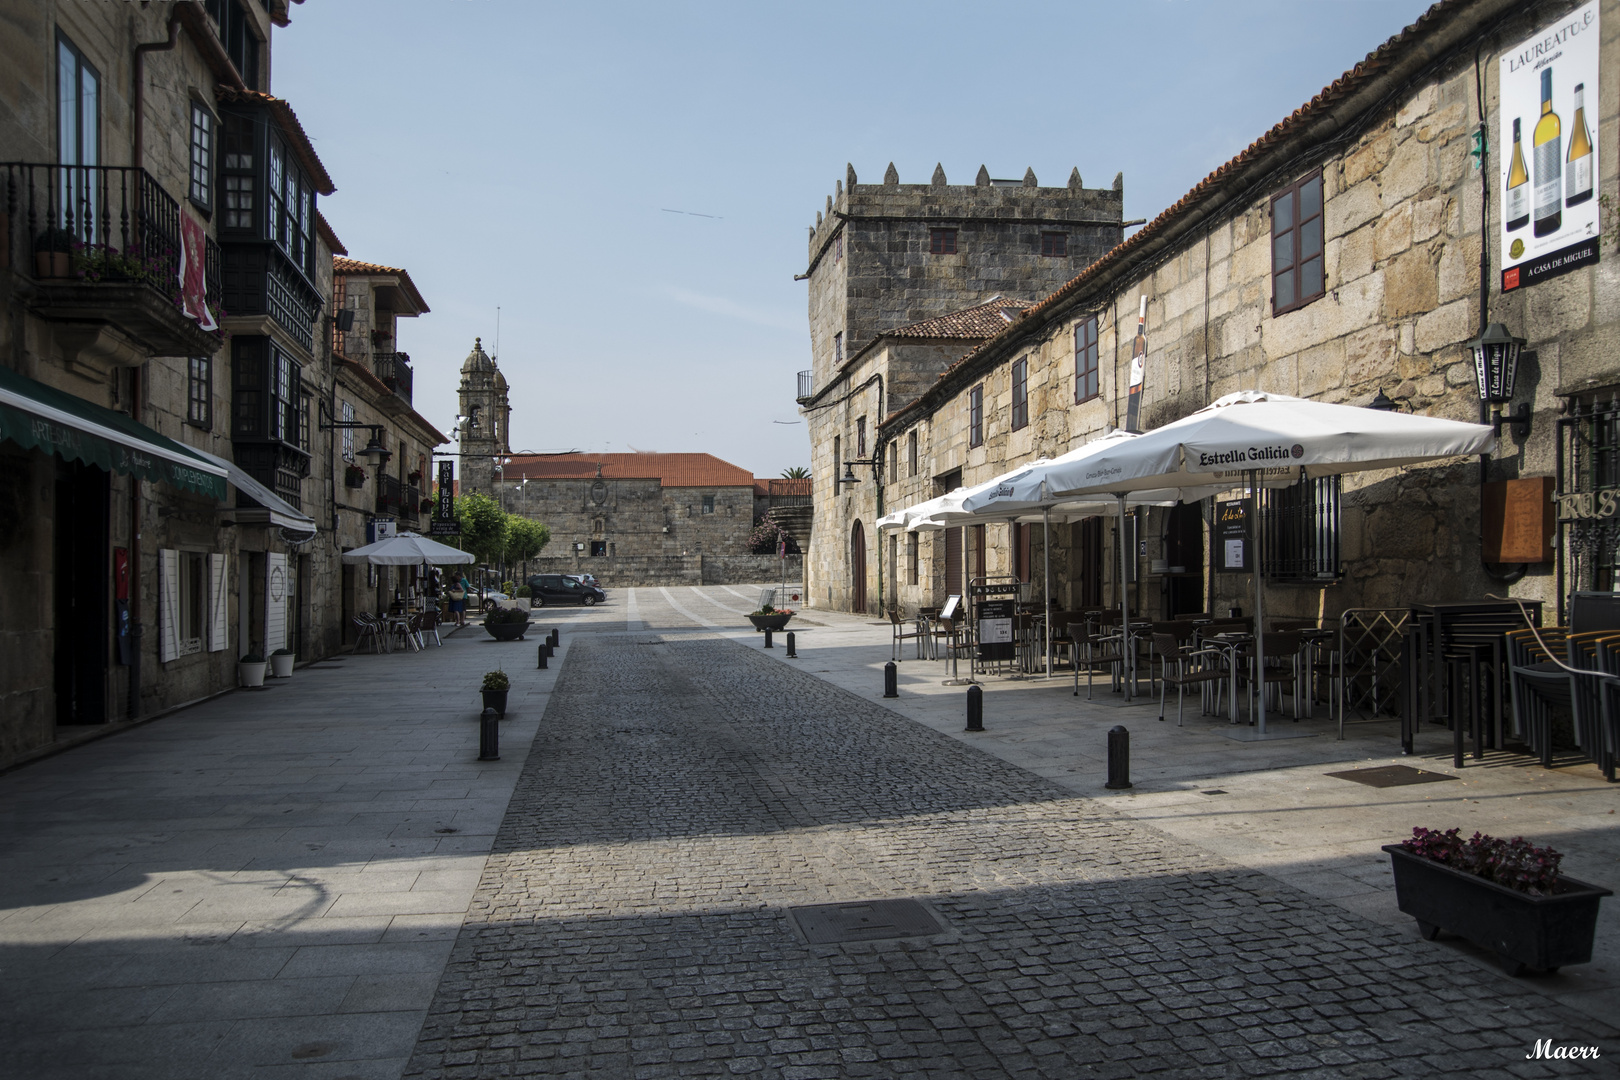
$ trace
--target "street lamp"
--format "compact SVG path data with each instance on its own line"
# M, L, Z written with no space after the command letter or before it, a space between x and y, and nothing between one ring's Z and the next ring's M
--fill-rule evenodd
M1525 339L1512 336L1502 323L1491 323L1480 336L1468 342L1473 355L1478 393L1483 407L1490 405L1492 413L1492 424L1499 436L1504 424L1513 424L1515 436L1522 439L1528 436L1532 414L1530 404L1523 402L1513 414L1504 415L1500 406L1511 401Z

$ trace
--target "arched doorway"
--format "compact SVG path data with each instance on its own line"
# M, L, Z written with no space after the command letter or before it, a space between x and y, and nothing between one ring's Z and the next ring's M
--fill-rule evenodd
M850 542L851 602L851 612L859 614L866 614L866 586L867 576L866 561L867 557L863 525L857 520L852 527Z

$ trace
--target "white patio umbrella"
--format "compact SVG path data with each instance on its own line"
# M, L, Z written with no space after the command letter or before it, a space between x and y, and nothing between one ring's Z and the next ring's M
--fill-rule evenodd
M1055 496L1087 496L1110 493L1122 502L1131 491L1218 485L1221 489L1287 481L1301 474L1310 477L1398 467L1450 457L1488 453L1495 447L1495 434L1490 426L1316 401L1260 391L1245 391L1225 396L1186 417L1132 439L1120 440L1095 454L1061 467L1048 468L1044 479ZM1256 528L1254 562L1257 663L1263 666L1263 530ZM1259 734L1265 734L1265 704L1262 692L1258 716Z
M344 553L340 556L344 563L369 563L375 565L418 565L427 563L445 565L473 563L477 560L474 555L435 541L416 533L405 532Z

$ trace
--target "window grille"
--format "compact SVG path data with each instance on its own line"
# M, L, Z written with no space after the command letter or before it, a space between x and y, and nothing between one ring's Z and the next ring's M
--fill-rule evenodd
M1264 539L1263 562L1265 577L1279 581L1334 581L1340 577L1341 479L1335 475L1313 479L1303 479L1287 488L1262 490Z

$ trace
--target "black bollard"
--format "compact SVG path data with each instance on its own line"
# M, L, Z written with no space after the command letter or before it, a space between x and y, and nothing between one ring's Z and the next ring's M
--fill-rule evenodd
M982 688L976 684L969 687L967 693L967 725L965 730L971 732L981 732L985 730L983 724L983 695Z
M795 636L795 632L789 631L786 635L786 658L797 658Z
M764 631L764 649L773 649L774 647L772 637L773 632L771 628L766 628Z
M1104 787L1115 790L1127 789L1133 786L1129 778L1129 734L1125 726L1115 726L1107 733L1108 779Z
M554 650L560 643L560 631L554 627L549 634L549 644Z
M548 658L554 655L555 651L555 647L549 639L542 643L543 650Z
M897 679L897 668L895 662L891 661L884 665L884 698L898 698Z
M480 752L479 761L499 760L499 721L495 708L485 708L481 715Z
M538 669L543 670L547 668L547 648L546 644L542 643L538 646Z

